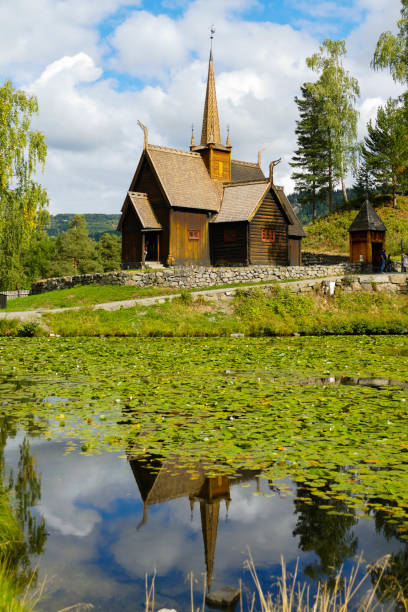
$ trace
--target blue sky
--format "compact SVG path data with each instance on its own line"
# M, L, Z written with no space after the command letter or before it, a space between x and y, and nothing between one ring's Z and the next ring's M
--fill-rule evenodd
M142 149L143 137L137 126L138 119L148 126L150 143L179 148L188 148L192 122L200 132L208 62L210 26L215 25L214 55L217 92L222 134L226 136L226 126L230 125L234 159L256 161L258 149L266 147L263 160L265 170L270 159L283 158L277 170L277 179L289 193L293 188L290 163L296 144L295 134L297 110L294 100L303 82L317 77L306 68L305 58L314 53L325 38L345 39L348 51L344 66L359 80L361 91L359 133L363 137L368 119L375 117L378 106L402 91L385 72L372 72L369 64L381 31L395 28L400 12L400 0L263 0L35 0L0 2L0 80L9 79L38 97L40 112L35 124L46 135L48 154L45 174L39 177L49 192L51 212L119 212Z

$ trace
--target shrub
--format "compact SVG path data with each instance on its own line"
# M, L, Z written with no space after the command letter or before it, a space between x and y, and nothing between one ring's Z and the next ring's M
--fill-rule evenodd
M20 326L17 331L17 335L21 337L32 337L40 335L41 329L40 324L36 321L30 321Z

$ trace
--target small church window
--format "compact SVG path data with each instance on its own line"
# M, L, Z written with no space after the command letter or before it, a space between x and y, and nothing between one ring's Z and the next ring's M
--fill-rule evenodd
M218 176L221 177L223 176L223 162L218 162Z
M237 239L237 234L235 229L225 229L224 232L224 242L235 242Z
M262 242L266 242L270 243L275 242L275 230L267 228L263 228L261 231L261 238Z
M191 240L199 240L200 238L200 231L198 230L190 230L192 229L188 230L188 239Z

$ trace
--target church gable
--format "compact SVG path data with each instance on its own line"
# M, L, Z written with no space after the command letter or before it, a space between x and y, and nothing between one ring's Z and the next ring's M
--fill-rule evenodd
M288 220L280 204L273 191L269 189L253 216L249 226L249 260L250 264L263 264L268 263L274 265L282 265L284 266L288 264Z

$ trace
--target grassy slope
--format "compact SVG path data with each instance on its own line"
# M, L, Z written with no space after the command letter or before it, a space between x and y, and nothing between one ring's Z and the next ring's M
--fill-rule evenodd
M68 337L81 336L158 336L173 337L228 336L232 333L241 333L252 336L283 336L298 333L308 335L322 334L408 333L408 296L373 293L340 294L331 299L316 295L298 295L276 288L268 294L256 289L251 292L242 292L230 305L207 302L201 298L194 300L190 293L172 301L148 307L138 307L111 312L86 309L44 315L48 329L59 335Z
M306 251L349 255L349 238L348 229L356 215L362 201L353 201L346 208L338 209L333 213L321 218L305 227L307 236L303 241L302 249ZM386 251L397 258L400 254L401 239L403 239L405 248L408 248L408 197L400 196L397 203L398 208L393 210L390 199L379 198L372 201L377 212L387 228L386 241Z
M104 303L112 301L133 299L173 293L177 290L164 287L146 287L142 288L131 286L107 285L89 285L85 286L78 286L68 289L56 290L42 294L8 300L6 310L10 312L40 309L46 309L61 308L75 306L90 306L99 303Z

